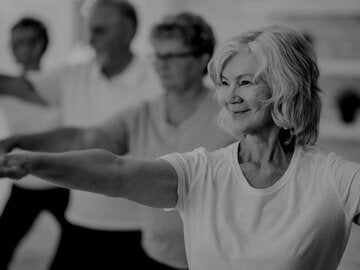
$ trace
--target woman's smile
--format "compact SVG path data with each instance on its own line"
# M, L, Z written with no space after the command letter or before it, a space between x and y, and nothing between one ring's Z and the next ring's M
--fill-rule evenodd
M237 103L228 103L227 105L227 109L231 114L235 115L244 114L251 111L251 109L247 107L246 108L243 104Z

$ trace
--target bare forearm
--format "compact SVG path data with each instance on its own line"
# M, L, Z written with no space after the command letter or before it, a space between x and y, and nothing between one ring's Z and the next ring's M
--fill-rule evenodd
M9 177L15 179L19 179L29 174L39 177L55 184L69 188L98 193L110 196L121 197L125 198L150 206L164 208L174 207L177 200L177 176L175 170L165 161L145 161L126 158L115 155L107 151L96 149L58 153L23 152L7 154L0 159L0 177Z
M119 177L119 160L118 156L102 150L93 149L81 151L60 153L30 153L27 161L29 170L28 173L44 179L55 184L69 188L93 192L113 196L123 196L121 177Z

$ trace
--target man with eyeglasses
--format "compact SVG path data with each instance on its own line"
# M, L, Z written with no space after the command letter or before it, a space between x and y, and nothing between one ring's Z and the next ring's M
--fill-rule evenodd
M203 146L213 150L227 145L235 140L220 129L214 120L219 111L219 106L213 98L213 91L205 86L203 82L204 77L207 73L207 65L213 53L215 42L215 38L212 30L208 23L201 17L195 14L186 12L166 17L151 29L150 38L153 49L152 59L156 71L160 78L165 93L154 101L144 103L137 108L115 117L101 128L112 138L119 138L115 142L128 145L130 157L151 160L168 153L188 151L194 147ZM143 206L140 211L142 220L142 246L150 258L149 263L149 269L183 269L188 267L185 252L182 220L176 211L165 211L154 208ZM125 130L128 135L129 140L122 140L120 135L124 130L120 126L126 126ZM169 268L157 268L159 264L165 265Z

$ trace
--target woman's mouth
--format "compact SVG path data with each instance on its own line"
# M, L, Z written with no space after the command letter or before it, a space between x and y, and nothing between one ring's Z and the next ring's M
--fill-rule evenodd
M242 114L247 112L251 110L249 108L245 108L242 106L238 104L228 104L227 107L228 111L232 113L233 114Z

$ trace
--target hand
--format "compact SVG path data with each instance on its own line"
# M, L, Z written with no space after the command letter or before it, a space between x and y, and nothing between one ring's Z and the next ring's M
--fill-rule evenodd
M12 150L12 149L16 147L15 144L15 140L16 140L14 136L13 137L9 137L5 139L1 140L0 141L0 155L2 155L6 154Z
M24 152L19 152L17 153L4 155L0 157L0 177L6 177L11 178L16 180L20 179L29 174L29 170L30 168L26 153Z

